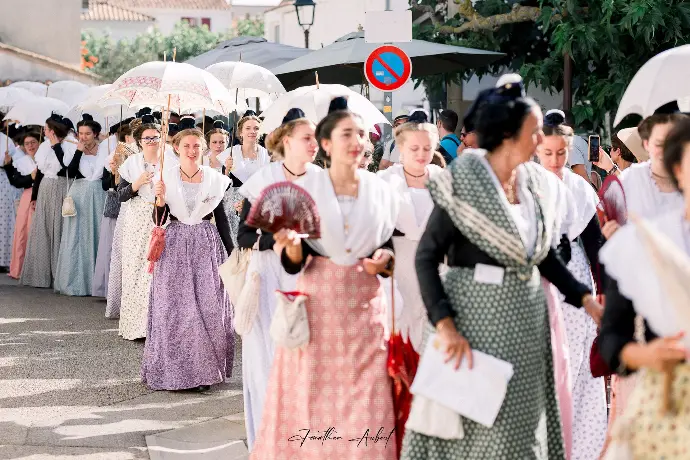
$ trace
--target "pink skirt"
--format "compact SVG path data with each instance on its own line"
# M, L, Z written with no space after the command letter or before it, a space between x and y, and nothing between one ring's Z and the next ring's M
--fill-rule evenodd
M554 378L560 413L566 455L566 459L570 460L572 449L572 411L572 379L570 373L570 362L567 336L562 308L556 288L542 277L542 282L548 306L551 334L551 341L553 356Z
M9 276L18 280L21 275L29 235L31 219L34 211L31 200L32 188L24 190L21 196L18 208L13 239Z
M387 356L382 325L378 321L385 297L377 277L365 273L361 265L338 266L326 258L316 257L309 262L297 283L297 290L309 295L307 310L311 338L306 350L293 350L277 347L269 381L259 434L250 458L254 460L299 459L304 460L396 460L392 387L386 368Z

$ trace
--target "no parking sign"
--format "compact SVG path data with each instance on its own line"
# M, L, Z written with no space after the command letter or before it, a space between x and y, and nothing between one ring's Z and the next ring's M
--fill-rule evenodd
M394 91L402 87L409 79L411 75L412 65L410 58L406 53L396 46L386 45L375 49L368 57L365 63L365 74L367 79L372 86L382 91Z

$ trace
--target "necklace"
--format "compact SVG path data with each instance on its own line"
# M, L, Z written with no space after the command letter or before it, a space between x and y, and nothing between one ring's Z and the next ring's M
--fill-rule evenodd
M515 191L516 173L515 169L512 173L507 185L506 196L510 204L518 204L516 195Z
M651 172L651 167L650 169L653 179L660 185L668 186L672 185L672 181L670 177L668 177L662 176L652 171Z
M180 170L190 181L192 179L200 172L201 168L198 168L196 172L191 176L189 176L181 167Z
M300 174L296 174L294 173L283 163L283 168L291 175L295 177L301 177L305 175L306 173L306 171Z
M410 173L403 167L403 172L411 177L416 178L421 178L425 176L426 174L426 170L423 174L419 175L414 175Z

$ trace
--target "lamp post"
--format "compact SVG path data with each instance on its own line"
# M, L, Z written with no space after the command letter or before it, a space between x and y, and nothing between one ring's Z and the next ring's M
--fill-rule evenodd
M305 48L309 49L309 29L314 23L315 8L316 4L313 0L295 0L294 5L296 11L298 23L304 30L305 42Z

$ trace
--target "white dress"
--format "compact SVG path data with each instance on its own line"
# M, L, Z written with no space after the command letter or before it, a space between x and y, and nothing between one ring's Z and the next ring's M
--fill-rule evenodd
M266 391L275 350L273 341L268 333L276 303L274 294L276 290L295 291L297 275L290 275L285 272L278 256L273 250L258 251L254 249L247 272L248 278L253 272L258 272L260 276L259 310L250 331L242 337L242 366L245 424L247 435L248 447L251 452L259 429L264 405ZM252 175L239 190L240 195L252 202L256 200L264 188L274 183L286 181L281 161L269 164ZM318 166L308 163L307 168L307 175L319 170Z
M404 337L409 338L416 351L421 352L423 333L425 326L428 322L426 309L422 300L415 267L415 256L418 245L434 206L430 194L426 188L420 189L408 187L402 164L396 164L376 174L389 184L400 201L400 209L395 228L405 235L393 237L396 258L395 273L396 284L402 296L402 306L398 323L398 327ZM430 178L444 170L435 165L427 165ZM390 303L390 289L386 288L387 297ZM395 303L397 320L399 306Z
M572 408L572 445L571 460L588 460L598 458L605 442L608 422L604 379L592 377L589 363L589 357L593 342L597 335L597 325L584 309L575 307L564 302L565 297L561 295L567 336L570 365ZM571 218L562 225L560 234L567 234L571 244L571 259L567 267L576 279L590 288L594 288L590 265L582 245L578 237L596 214L596 209L599 199L593 188L580 176L565 168L563 172L563 182L570 191L577 211L571 214Z

